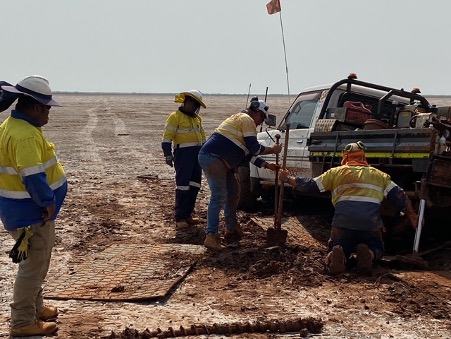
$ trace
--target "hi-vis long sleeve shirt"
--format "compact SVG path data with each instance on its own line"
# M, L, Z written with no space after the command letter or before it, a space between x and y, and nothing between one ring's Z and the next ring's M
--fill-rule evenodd
M36 223L43 222L43 216L44 209L53 204L57 205L52 220L57 217L67 192L67 182L63 167L56 157L54 145L46 140L40 127L34 126L32 121L18 112L13 110L11 114L0 126L0 216L5 228L10 231Z
M202 146L205 142L206 138L202 124L202 120L200 116L196 115L192 117L178 110L170 114L166 121L163 135L162 148L165 156L169 156L172 155L171 143L173 148L198 147Z
M383 224L380 215L380 205L385 197L390 201L396 205L399 210L404 212L406 209L407 197L402 189L392 181L389 175L371 166L356 166L344 165L330 169L318 177L312 178L296 177L296 190L307 192L321 192L330 191L333 205L335 206L335 211L333 221L333 225L342 228L373 231L382 228Z
M256 125L253 119L247 113L241 112L231 116L221 123L202 148L201 152L206 153L215 154L225 161L231 168L237 168L243 161L246 158L258 167L260 167L265 163L264 159L258 156L266 147L260 144L257 139Z

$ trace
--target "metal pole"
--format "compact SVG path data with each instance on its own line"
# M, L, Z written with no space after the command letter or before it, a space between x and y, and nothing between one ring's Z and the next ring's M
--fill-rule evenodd
M414 253L418 253L421 234L423 221L425 205L425 199L421 199L420 201L419 208L418 223L415 235L413 251Z
M280 22L282 37L283 46L285 63L286 73L287 86L288 94L288 98L289 104L291 103L290 94L289 80L288 71L287 59L285 42L283 26L281 10L279 13Z
M245 109L248 107L249 98L251 87L251 82L249 85L247 97Z

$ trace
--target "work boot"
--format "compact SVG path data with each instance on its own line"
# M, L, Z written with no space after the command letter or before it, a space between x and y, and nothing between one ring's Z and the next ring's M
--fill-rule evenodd
M190 226L187 221L188 220L183 219L181 220L176 221L176 228L179 229L188 228Z
M238 224L231 230L227 229L224 237L227 244L230 244L235 243L240 241L244 235L244 233L239 224Z
M329 270L330 274L335 276L336 275L343 273L346 271L346 261L344 252L342 247L338 245L337 245L333 247L331 252L327 255L327 263Z
M43 306L43 308L39 311L37 312L36 317L38 319L44 321L56 319L56 318L58 315L58 311L57 307L51 306Z
M356 268L357 272L364 274L368 274L372 272L374 254L373 253L366 244L361 243L357 246L356 253Z
M190 216L189 217L185 219L188 224L191 225L195 225L199 224L200 220L199 218Z
M208 233L204 242L204 246L209 249L213 250L217 250L219 251L224 249L225 248L221 243L220 237L219 234Z
M46 335L53 334L58 330L56 322L44 322L37 319L35 322L29 325L18 327L12 327L10 330L10 337L20 337Z

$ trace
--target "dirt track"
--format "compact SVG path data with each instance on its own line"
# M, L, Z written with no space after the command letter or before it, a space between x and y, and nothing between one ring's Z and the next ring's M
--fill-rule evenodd
M149 302L110 302L63 300L46 300L60 308L58 338L98 338L107 336L113 331L119 335L126 327L139 330L206 324L314 317L324 322L322 338L450 338L451 281L449 248L430 256L432 268L427 272L411 270L406 266L379 265L372 277L361 277L352 272L334 279L325 272L323 261L329 226L324 210L315 205L305 203L299 205L289 204L283 226L291 229L287 248L265 248L265 227L272 224L272 213L267 206L255 214L240 212L240 221L247 235L239 248L230 248L220 254L204 253L184 280L167 298ZM203 229L209 192L205 182L200 194L196 210L203 224L188 231L176 232L171 218L174 193L173 170L164 164L160 144L163 125L167 115L176 107L171 96L152 95L58 95L57 99L66 107L52 109L49 123L43 130L49 139L56 144L58 155L65 166L70 186L68 197L57 223L57 243L54 251L49 278L74 270L88 258L116 244L187 244L200 245L203 241ZM0 337L8 336L9 305L16 267L6 254L14 243L4 231L0 236L3 254L0 259L1 308ZM202 111L205 129L210 133L223 119L244 107L246 96L206 96L207 109ZM287 98L270 97L268 101L272 110L281 117L288 104ZM241 337L265 337L270 335L250 334ZM300 337L296 333L285 337ZM4 111L2 120L8 115Z

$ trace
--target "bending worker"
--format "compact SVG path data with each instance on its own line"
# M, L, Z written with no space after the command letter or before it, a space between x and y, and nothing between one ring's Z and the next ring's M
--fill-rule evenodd
M176 175L175 210L175 219L177 228L185 228L198 223L199 219L192 216L195 206L197 196L201 186L202 171L198 161L198 153L201 147L205 142L206 138L202 124L202 120L199 114L200 107L207 108L202 99L202 94L197 90L189 90L191 91L181 92L175 96L175 102L183 104L178 109L170 114L166 121L163 136L162 147L166 164L175 168Z
M346 271L346 262L352 253L356 253L357 271L370 274L374 261L382 257L384 250L382 235L383 224L380 213L380 205L385 197L397 206L400 211L405 213L413 227L416 228L417 216L411 205L410 201L404 191L392 181L389 175L369 165L365 156L365 148L363 142L359 141L347 145L343 151L341 166L330 169L318 177L313 178L295 177L289 176L287 170L279 170L279 180L285 183L289 183L296 190L303 192L321 192L330 191L335 211L332 223L332 228L328 246L327 265L331 274L336 275Z
M256 137L256 127L264 122L268 117L268 107L265 102L255 97L251 100L249 108L244 111L233 115L221 123L201 149L199 155L199 162L207 179L211 192L210 201L208 205L206 236L204 246L210 249L217 250L223 249L219 233L219 216L223 205L226 228L226 238L241 239L242 231L238 224L236 215L239 193L239 186L234 172L242 162L248 159L258 167L275 170L279 167L274 163L267 162L257 155L280 153L282 145L276 144L269 148L259 144Z

